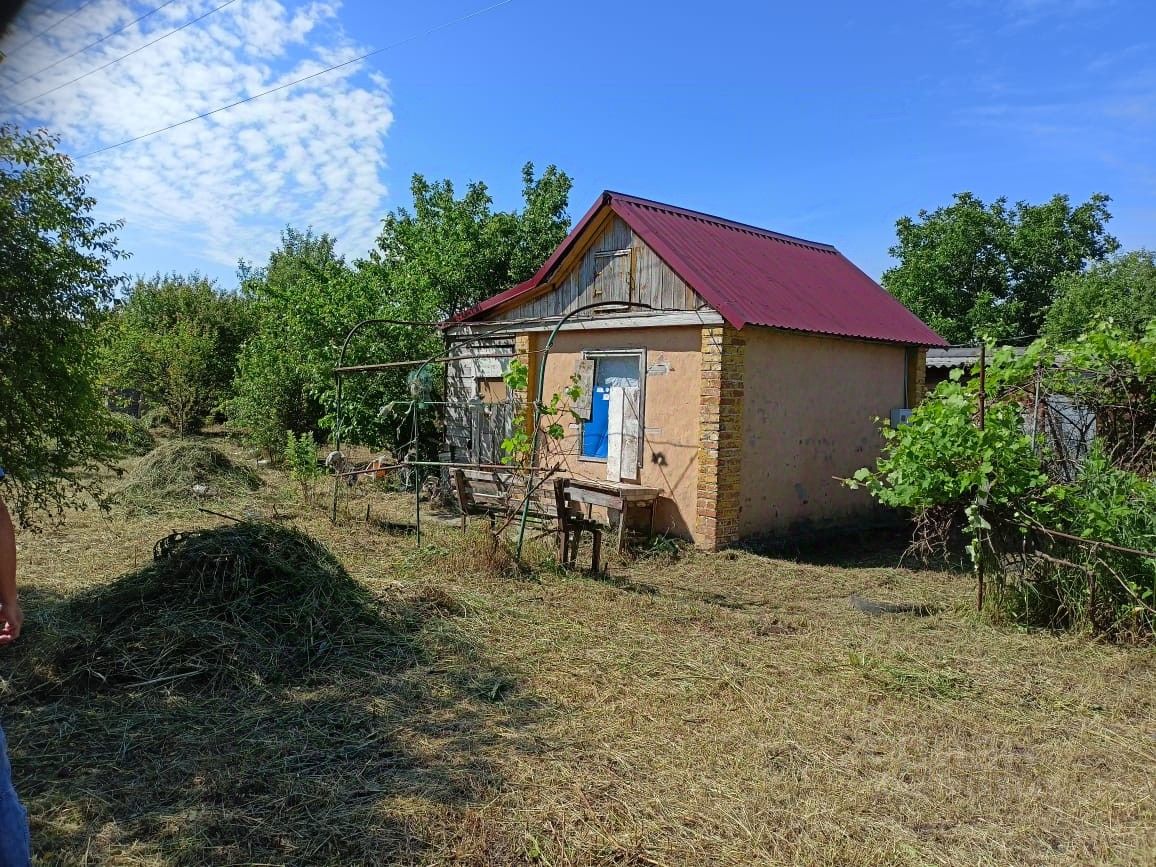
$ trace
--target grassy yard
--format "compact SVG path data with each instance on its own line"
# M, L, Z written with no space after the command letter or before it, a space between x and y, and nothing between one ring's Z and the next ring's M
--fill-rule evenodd
M432 524L419 551L411 536L365 526L365 501L350 502L340 527L331 527L321 507L304 509L279 473L264 470L265 488L211 507L227 513L274 513L321 540L382 605L407 614L391 621L392 644L365 664L328 678L199 693L161 682L73 692L23 694L15 677L0 695L18 786L30 810L38 863L80 865L255 864L532 864L551 865L844 864L1156 864L1156 656L1151 649L1108 647L1086 639L996 627L975 618L968 576L896 568L897 554L849 542L819 557L780 559L745 553L663 553L613 566L605 580L541 569L529 579L487 571L480 535ZM30 646L74 596L149 563L154 543L174 529L216 526L225 520L190 510L159 515L77 514L64 529L19 538ZM879 600L937 603L938 614L867 616L848 604L852 593ZM0 660L1 676L21 659L15 650Z

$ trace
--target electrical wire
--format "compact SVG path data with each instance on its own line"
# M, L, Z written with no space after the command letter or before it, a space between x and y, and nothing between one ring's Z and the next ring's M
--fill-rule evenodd
M158 6L143 14L134 20L123 25L67 55L56 60L35 72L27 74L21 79L15 82L13 86L18 85L45 72L101 43L135 25L176 1L177 0L166 0Z
M363 61L369 58L485 14L513 2L513 0L499 0L501 1L430 28L422 32L310 74L211 110L128 139L98 148L75 157L79 159L93 156L167 132L182 126L211 116L238 106L289 88L337 70Z
M63 16L43 30L28 39L8 52L8 56L22 50L26 47L47 34L63 23L76 15L95 0L85 0L80 6Z
M225 0L227 1L214 8L168 32L102 65L49 89L14 104L19 107L65 88L128 58L153 45L199 22L235 2L237 0Z

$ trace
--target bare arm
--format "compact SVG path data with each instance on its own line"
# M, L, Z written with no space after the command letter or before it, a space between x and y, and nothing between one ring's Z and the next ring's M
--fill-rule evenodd
M9 644L19 637L23 621L23 613L18 599L16 583L16 546L14 525L4 501L0 498L0 645Z

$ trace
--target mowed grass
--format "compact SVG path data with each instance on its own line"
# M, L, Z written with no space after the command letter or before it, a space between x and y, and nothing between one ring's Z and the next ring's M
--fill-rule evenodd
M44 864L531 864L554 865L831 864L1156 864L1156 653L991 625L974 616L969 576L896 567L897 553L848 541L801 560L742 553L661 555L613 564L607 578L558 573L535 551L541 567L528 577L493 573L480 535L430 522L419 550L410 534L384 532L364 513L401 518L400 501L361 491L343 501L341 523L333 528L321 506L304 509L279 473L264 470L264 488L215 510L276 514L324 542L374 599L409 611L381 667L219 694L192 694L163 683L48 699L20 694L11 683L1 698L19 787L31 812L35 850ZM78 514L61 530L20 536L20 573L32 632L50 627L66 599L149 563L154 542L172 530L216 526L225 519L190 511L164 517ZM867 616L848 604L852 593L876 600L938 604L938 614Z

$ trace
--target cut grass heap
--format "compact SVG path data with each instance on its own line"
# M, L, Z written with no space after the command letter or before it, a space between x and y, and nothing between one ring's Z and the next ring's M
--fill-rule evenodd
M175 533L157 543L153 563L110 584L73 597L43 637L44 651L32 660L30 689L38 694L98 690L122 690L159 684L208 691L287 683L318 670L333 671L333 663L347 661L350 653L364 655L391 649L397 637L372 604L373 600L322 544L299 531L265 523L241 523L187 533Z
M236 463L220 450L204 443L185 441L164 443L141 459L130 472L119 497L133 511L158 511L165 507L185 505L209 499L232 497L256 490L261 486L261 480L254 470Z

